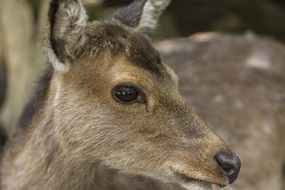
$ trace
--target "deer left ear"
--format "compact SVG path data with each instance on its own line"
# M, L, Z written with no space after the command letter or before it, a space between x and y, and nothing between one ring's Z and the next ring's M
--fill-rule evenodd
M75 56L75 52L81 47L78 46L82 45L82 41L84 41L84 37L81 33L87 22L87 16L84 8L80 0L52 0L50 4L49 15L49 30L48 49L48 56L55 70L64 72L68 71L70 64L73 60Z
M171 0L135 0L134 2L129 5L118 10L115 14L113 18L123 24L136 29L137 30L144 32L148 32L156 27L156 26L158 22L159 18L166 7L170 4Z

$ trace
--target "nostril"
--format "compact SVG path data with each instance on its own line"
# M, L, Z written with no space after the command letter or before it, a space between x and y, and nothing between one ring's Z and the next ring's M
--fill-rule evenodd
M223 171L229 180L230 183L233 183L236 179L238 176L241 165L240 159L236 155L224 153L220 153L216 155L215 158L219 166Z

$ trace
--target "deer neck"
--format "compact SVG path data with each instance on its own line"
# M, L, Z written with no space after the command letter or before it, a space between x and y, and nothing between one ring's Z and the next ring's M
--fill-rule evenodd
M60 126L56 126L55 111L52 105L55 100L56 96L51 96L54 92L52 83L49 92L48 90L49 96L43 101L45 102L34 115L33 120L27 128L23 129L19 129L15 136L14 141L10 142L10 146L11 146L5 154L6 165L4 162L2 170L5 174L2 181L4 188L7 183L7 189L41 189L45 187L44 189L93 189L96 181L105 181L101 179L102 177L102 168L99 162L90 162L80 159L81 155L77 155L66 150L61 144L62 144L56 130ZM100 176L98 172L101 172ZM16 147L21 147L20 149Z

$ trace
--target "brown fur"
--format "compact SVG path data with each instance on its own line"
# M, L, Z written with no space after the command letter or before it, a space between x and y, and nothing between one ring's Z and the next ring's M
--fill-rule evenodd
M47 74L46 80L38 93L38 97L34 100L37 104L29 114L23 117L24 122L19 124L25 126L18 128L6 147L1 170L1 181L3 190L26 189L115 189L112 185L117 171L125 175L144 175L143 179L151 183L148 177L166 182L160 184L154 182L153 186L167 186L167 182L176 182L183 185L196 184L201 188L208 189L211 184L228 185L228 180L215 159L216 155L221 152L233 154L224 142L212 131L205 124L185 101L178 90L177 77L171 69L162 62L158 53L151 45L148 39L140 32L122 25L117 21L101 23L94 22L85 25L83 9L79 0L58 0L53 2L50 14L51 31L49 45L49 57L53 67ZM130 105L121 104L112 99L111 92L114 86L127 83L137 86L146 93L146 104L139 103ZM118 189L124 180L119 181ZM132 177L136 180L141 177Z

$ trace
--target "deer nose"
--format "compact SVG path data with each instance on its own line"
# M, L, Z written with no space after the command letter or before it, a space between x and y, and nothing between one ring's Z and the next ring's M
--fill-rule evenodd
M229 181L229 183L232 183L237 179L241 165L241 161L240 161L239 157L233 154L221 153L220 153L215 156L216 160L219 166L223 171L227 177Z

